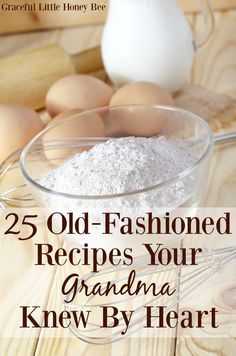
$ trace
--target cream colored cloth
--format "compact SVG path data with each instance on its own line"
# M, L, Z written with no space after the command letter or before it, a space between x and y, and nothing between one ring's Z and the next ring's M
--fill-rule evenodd
M207 121L213 130L216 132L232 131L236 129L236 100L227 96L221 94L215 93L196 85L188 85L176 95L175 100L177 106L190 111L198 115Z

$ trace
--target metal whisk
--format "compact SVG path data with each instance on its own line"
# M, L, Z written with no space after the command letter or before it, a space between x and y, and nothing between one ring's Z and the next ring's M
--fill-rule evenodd
M20 174L19 160L22 150L17 150L7 157L0 165L0 202L2 206L9 207L36 207L37 204L30 192L29 192L22 175ZM236 132L233 133L215 136L214 141L216 145L231 142L236 140ZM68 140L63 140L59 142L55 142L55 145L50 145L47 149L54 149L58 147L70 147L71 144L73 147L74 143L68 143ZM37 166L37 160L33 163Z
M0 201L1 205L7 208L14 207L35 207L36 205L33 197L28 190L20 171L19 163L20 155L23 150L17 150L10 155L1 163L0 168Z
M34 198L29 191L22 176L20 172L19 161L22 150L17 150L5 159L0 165L0 202L3 206L8 207L36 207L37 203L35 202ZM227 143L236 140L236 132L233 133L222 135L217 136L214 138L215 144ZM55 142L55 146L50 145L50 149L58 148L60 145L64 145L61 147L73 147L74 145L73 139L69 139L73 141L68 144L68 139L60 142ZM104 142L104 139L100 140ZM84 140L86 143L86 138ZM37 162L34 163L37 164Z
M130 296L123 299L114 300L116 296L112 296L113 300L107 302L107 295L102 303L92 302L97 297L93 295L84 302L64 304L66 311L77 310L79 313L87 308L98 311L103 306L111 306L119 307L124 302L127 308L132 301L135 301L136 306L133 310L133 321L126 335L128 337L142 330L144 318L143 311L145 305L155 305L155 302L160 305L165 305L168 311L175 307L200 286L205 281L218 272L222 270L225 265L236 258L236 247L233 246L225 248L220 248L213 251L206 249L198 255L197 262L197 266L184 266L179 270L173 263L165 267L156 266L154 267L147 266L147 257L139 258L135 261L132 268L138 270L135 278L151 276L158 281L165 279L168 272L175 272L174 278L168 282L177 292L172 296L161 296L146 295L146 300L137 301L144 295L138 296ZM109 335L101 335L101 325L95 322L89 322L86 327L79 329L72 325L70 329L74 336L88 343L97 345L104 344L108 344L119 341L125 337L120 334L122 330L125 326L121 317L119 317L119 326ZM108 267L97 274L91 273L84 276L78 280L78 287L83 280L87 285L90 281L89 288L94 287L98 281L105 276L106 280L101 283L104 292L108 282L112 280L114 272L114 267ZM127 268L116 268L116 273L126 271L126 276L116 277L114 282L117 286L123 283L127 280ZM80 292L79 286L77 292L77 297L80 302L82 298ZM67 295L65 302L71 299L71 295Z
M174 278L169 282L176 291L173 297L162 296L162 304L167 306L170 309L178 305L179 300L185 298L208 278L215 274L228 263L232 260L236 258L236 247L227 247L212 251L206 250L198 255L197 266L183 267L176 270L176 266L172 264L165 267L153 267L147 266L147 257L138 258L134 262L132 268L137 269L136 278L144 278L149 276L155 278L158 282L162 278L166 278L166 273L171 272L175 273ZM36 207L37 203L29 191L20 172L19 161L21 150L18 150L10 155L0 166L0 203L4 209L9 209L15 207ZM77 310L81 311L88 307L91 308L96 308L107 305L121 305L124 301L126 304L135 302L136 305L134 309L135 316L132 325L126 335L129 336L136 333L140 330L140 324L143 320L143 300L139 300L144 297L132 296L125 300L119 299L114 301L97 303L94 297L90 297L81 304L81 299L78 304L73 301L73 305L68 303L65 304L65 310ZM71 332L78 338L92 344L106 344L114 342L124 338L121 334L121 330L124 326L119 318L120 327L114 331L109 335L99 335L100 327L97 322L89 322L89 329L79 329L72 325L70 328ZM114 267L105 268L98 274L89 274L82 278L83 280L91 283L90 286L95 284L94 280L104 278L111 281L114 273L126 274L118 277L115 281L116 285L122 284L127 278L127 269L118 267L114 271ZM227 143L236 140L236 132L233 133L214 137L215 144ZM145 303L146 305L155 303L160 301L160 297L147 296ZM102 288L105 289L106 285L105 281ZM37 165L37 160L33 163ZM76 296L80 297L79 292Z
M0 165L0 204L6 208L17 207L22 208L26 208L37 207L38 205L31 193L29 191L22 174L21 175L20 162L20 157L23 149L19 149L14 152L7 157ZM34 153L39 154L43 154L47 151L61 149L76 148L80 146L77 138L64 138L66 139L55 140L51 140L45 141L43 146L42 141L38 141L36 145L37 147ZM79 138L79 141L83 141L86 142L86 146L93 145L99 142L104 142L110 138L91 138L87 137L85 138ZM30 164L33 164L36 168L39 161L39 158L31 158ZM54 159L57 163L64 160L66 157L58 157L58 156ZM53 157L49 160L53 163ZM52 164L52 168L57 167Z

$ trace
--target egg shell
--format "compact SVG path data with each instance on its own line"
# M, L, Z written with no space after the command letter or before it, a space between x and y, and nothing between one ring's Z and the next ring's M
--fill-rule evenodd
M43 143L45 151L44 151L47 158L53 162L51 163L57 164L62 160L66 158L74 153L79 152L90 149L90 146L86 146L86 140L84 140L85 146L69 148L71 147L62 147L72 143L71 139L79 138L96 137L105 137L105 129L103 121L99 115L95 113L83 113L81 116L81 109L77 109L75 110L70 110L66 112L60 114L53 119L48 123L47 128L51 128L43 135ZM73 141L74 144L78 143L75 139ZM58 146L55 148L51 148L55 145Z
M36 112L29 108L21 105L0 105L0 144L1 142L0 159L1 161L5 159L12 153L18 149L22 148L38 133L44 128L44 126L39 116Z
M51 116L55 116L61 112L73 109L80 108L85 110L108 105L113 94L113 90L107 84L100 80L94 77L87 75L83 75L78 74L74 75L71 75L63 78L54 83L49 90L46 97L46 107L49 112Z
M161 112L153 106L148 107L144 106L131 106L129 107L122 107L110 113L110 119L113 124L110 123L110 127L116 128L116 135L122 136L127 136L150 137L155 136L160 134L164 126L165 121L163 116Z
M160 111L149 105L163 105L172 106L174 105L174 101L170 93L164 88L156 84L147 82L133 82L122 87L114 94L110 102L110 106L117 106L138 104L147 105L147 106L140 107L130 106L130 108L122 108L114 111L111 116L114 121L120 127L120 131L124 131L129 135L149 137L159 134L163 126L164 120Z
M52 119L49 121L46 127L48 127L55 124L58 120L58 122L63 120L64 119L70 118L74 115L81 114L79 113L83 112L83 109L78 108L76 109L75 109L64 111L57 115Z
M112 97L110 102L110 106L114 106L134 104L157 104L175 106L174 100L172 96L168 90L154 83L146 82L132 82L120 88L116 92Z
M119 137L123 137L127 136L127 133L119 127L119 124L117 124L116 120L114 120L113 110L114 108L108 106L108 107L101 108L97 110L97 112L102 119L104 123L105 129L105 137L109 137L109 138L113 137L115 138Z

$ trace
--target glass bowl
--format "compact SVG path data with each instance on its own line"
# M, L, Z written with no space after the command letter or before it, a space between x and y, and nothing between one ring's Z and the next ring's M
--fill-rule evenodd
M213 147L213 140L212 133L206 122L194 114L178 108L152 105L130 105L117 107L105 107L76 114L55 123L38 134L24 149L21 155L20 162L21 171L32 194L44 207L58 207L58 203L67 208L90 205L99 207L103 204L113 204L126 205L130 207L142 205L146 198L152 196L152 202L153 206L173 209L180 206L193 207L199 206L204 192L209 171L209 161ZM42 178L74 154L106 141L110 138L115 138L127 136L142 136L164 136L180 145L196 159L195 164L171 179L145 188L137 191L129 191L124 194L92 195L87 196L70 194L66 192L49 189L42 183ZM74 127L80 124L81 120L90 120L90 125L94 127L97 123L96 120L102 120L105 129L99 137L79 137Z
M194 214L196 208L200 206L203 198L209 172L209 162L213 147L213 137L210 129L206 122L194 114L178 108L152 105L131 105L116 107L105 107L76 114L59 121L39 133L23 150L20 160L20 167L28 188L40 206L45 207L50 213L59 212L67 216L70 211L78 216L86 211L90 214L91 221L101 222L101 212L117 211L122 214L132 217L152 211L158 212L158 215L163 216L166 211L175 211L181 207L188 209L188 214ZM77 153L107 141L111 138L116 138L133 135L138 136L143 135L155 137L163 136L176 143L195 158L194 164L170 179L138 190L122 193L102 195L78 195L64 191L58 191L47 188L44 183L44 177L70 157ZM120 235L119 228L109 240L104 237L97 239L93 237L101 235L98 226L93 226L92 233L83 238L83 242L87 242L94 247L105 246L109 249L113 246L124 247L124 241L117 240ZM91 133L95 134L94 127L102 122L104 127L101 137L83 137L81 132L76 130L82 122L88 122L91 127ZM67 233L67 240L73 244L75 240L73 234ZM130 246L137 243L134 237ZM61 225L60 216L56 224ZM126 240L125 245L129 246Z

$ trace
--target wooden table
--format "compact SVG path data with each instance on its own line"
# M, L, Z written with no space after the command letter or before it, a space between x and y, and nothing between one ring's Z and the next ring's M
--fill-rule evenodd
M55 291L61 281L62 275L56 267L47 267L43 270L38 271L32 268L34 257L34 251L31 240L22 244L15 239L1 239L0 259L1 267L1 312L0 335L6 335L8 330L12 330L11 337L2 338L0 344L0 356L26 356L30 355L45 356L64 355L68 356L83 355L131 355L164 356L217 355L234 356L236 352L236 339L213 339L205 340L179 338L155 339L137 339L125 340L111 345L101 346L91 346L72 337L65 338L62 329L52 329L49 337L45 337L44 331L36 329L27 337L23 337L22 330L16 327L16 307L19 303L20 295L24 303L32 304L32 300L50 309L60 302ZM206 48L197 55L191 77L191 81L202 85L216 91L236 96L236 11L216 12L217 27L216 33ZM96 27L73 28L62 30L57 30L5 36L0 39L0 56L6 56L52 42L60 42L70 54L99 44L103 26ZM236 145L230 143L215 150L212 166L209 187L207 191L205 200L208 205L217 206L236 206ZM196 31L202 26L202 15L189 15ZM236 129L236 122L232 120L231 130ZM63 241L55 240L55 245L60 246ZM65 267L64 273L68 272ZM46 235L42 231L42 236Z

